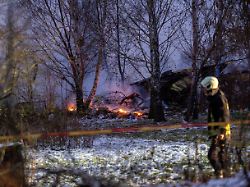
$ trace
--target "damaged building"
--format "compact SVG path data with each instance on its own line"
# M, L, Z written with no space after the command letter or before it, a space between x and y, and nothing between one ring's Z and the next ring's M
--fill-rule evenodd
M213 65L204 67L201 71L201 78L210 75L214 75L214 72L219 72L219 76L217 76L220 82L220 86L227 96L229 102L232 109L249 109L250 99L249 95L250 91L250 72L248 68L240 68L240 66L235 67L235 64L231 63L223 63L216 66ZM160 92L162 101L169 106L173 105L182 107L186 107L188 98L190 91L192 79L192 73L191 69L185 69L178 71L167 71L162 73L161 80L161 88ZM149 78L134 83L131 85L137 86L143 88L149 92ZM201 103L201 109L203 105L204 107L204 102L199 102ZM202 94L200 100L202 101Z

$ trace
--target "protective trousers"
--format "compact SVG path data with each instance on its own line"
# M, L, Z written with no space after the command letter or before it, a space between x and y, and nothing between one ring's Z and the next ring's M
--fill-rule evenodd
M212 139L210 148L208 152L208 158L213 168L214 168L216 177L221 178L223 178L226 173L226 172L230 166L230 161L228 153L229 147L229 137L228 140L225 136L222 140L220 137L222 136L219 135L211 137L211 139Z

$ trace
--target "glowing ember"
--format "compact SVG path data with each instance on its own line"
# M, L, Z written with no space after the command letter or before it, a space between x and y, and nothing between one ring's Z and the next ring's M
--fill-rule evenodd
M77 109L75 104L73 103L68 103L67 108L68 111L71 112L78 110Z
M134 115L138 117L140 117L144 114L141 112L137 111L132 113L134 114Z
M129 113L129 112L121 108L117 111L121 114L124 114L125 115Z

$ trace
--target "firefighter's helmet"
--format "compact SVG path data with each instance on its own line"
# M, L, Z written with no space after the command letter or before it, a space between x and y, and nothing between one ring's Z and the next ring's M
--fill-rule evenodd
M217 78L213 76L208 76L204 78L201 82L201 84L203 87L204 88L208 91L211 90L218 89L219 82Z

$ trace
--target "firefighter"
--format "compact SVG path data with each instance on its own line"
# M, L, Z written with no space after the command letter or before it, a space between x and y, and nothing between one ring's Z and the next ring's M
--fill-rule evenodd
M209 139L211 139L211 144L208 153L208 158L211 164L214 169L216 177L221 178L225 177L225 173L229 167L229 157L228 152L230 137L230 114L229 107L227 99L225 95L219 88L219 83L217 78L212 76L207 76L200 82L204 90L204 94L206 95L208 102L208 129ZM215 126L211 122L226 122L221 125Z

